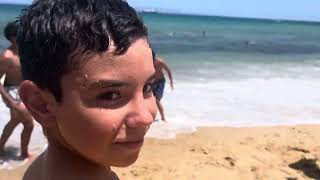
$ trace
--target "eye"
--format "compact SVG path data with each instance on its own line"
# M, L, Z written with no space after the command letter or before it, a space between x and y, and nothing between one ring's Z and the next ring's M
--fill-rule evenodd
M114 101L115 101L121 98L121 97L120 93L115 91L110 91L112 92L107 92L100 95L98 97L99 100Z

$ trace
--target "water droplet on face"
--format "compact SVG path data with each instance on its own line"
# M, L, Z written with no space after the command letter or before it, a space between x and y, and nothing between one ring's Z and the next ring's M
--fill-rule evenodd
M88 79L88 74L82 73L81 73L79 77L80 77L81 80L78 81L80 81L79 84L80 82L80 87L85 88L86 88L86 83Z

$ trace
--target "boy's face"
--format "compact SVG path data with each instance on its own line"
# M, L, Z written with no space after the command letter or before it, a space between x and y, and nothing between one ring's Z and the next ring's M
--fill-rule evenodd
M140 39L130 46L127 52L123 55L119 56L115 56L110 52L99 54L92 57L75 72L63 76L62 81L63 101L54 109L59 132L61 137L71 150L96 163L101 165L122 166L127 166L131 164L136 160L143 142L144 137L150 125L155 118L157 109L151 86L154 80L154 69L150 47L145 39Z

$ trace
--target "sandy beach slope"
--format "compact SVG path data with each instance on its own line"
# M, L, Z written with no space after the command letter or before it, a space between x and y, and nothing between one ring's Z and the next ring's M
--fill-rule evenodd
M320 161L318 160L320 155L320 126L268 127L246 128L200 128L196 133L179 135L176 140L162 140L148 139L146 142L139 159L134 165L127 169L115 169L118 175L123 179L151 179L155 180L172 179L179 179L183 180L190 179L208 180L217 179L232 180L241 179L245 180L256 179L284 179L288 180L301 179L320 179Z
M137 162L128 168L113 168L121 179L127 180L136 179L148 179L152 180L175 179L181 180L194 179L204 180L219 179L229 180L241 179L245 180L256 179L282 179L289 180L312 179L320 179L320 125L310 125L306 126L288 126L244 128L200 128L197 132L190 134L179 134L176 139L168 140L147 139ZM0 180L13 180L20 179L27 166L27 165L14 170L0 170Z

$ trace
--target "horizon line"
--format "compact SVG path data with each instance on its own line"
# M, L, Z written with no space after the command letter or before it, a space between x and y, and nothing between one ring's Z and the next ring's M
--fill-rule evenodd
M276 18L272 18L254 17L240 16L224 15L208 14L198 13L194 13L180 12L177 10L169 10L158 8L148 8L134 7L138 12L147 13L156 13L172 15L183 15L196 16L215 17L231 18L240 19L258 20L275 21L281 21L303 23L316 23L316 24L320 23L320 20L314 20L296 19ZM0 3L0 5L17 5L26 6L30 4L26 3ZM152 9L151 10L151 11L148 10Z
M203 14L199 13L199 14L194 13L176 12L171 12L153 11L146 11L142 10L137 12L148 13L154 13L172 15L179 15L190 16L215 17L227 18L234 19L242 19L253 20L272 21L288 22L303 23L309 23L320 24L320 19L319 21L313 20L295 19L294 19L272 18L253 17L239 16L220 15L207 14Z

